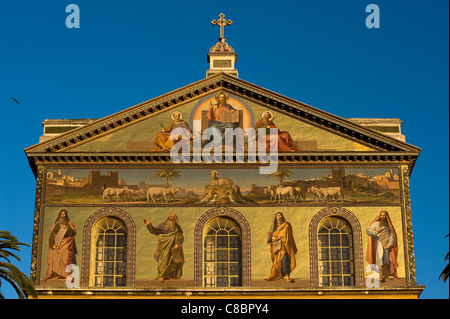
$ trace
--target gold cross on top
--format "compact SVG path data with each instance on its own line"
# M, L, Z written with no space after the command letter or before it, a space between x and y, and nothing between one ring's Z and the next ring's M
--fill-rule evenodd
M220 36L219 40L223 42L224 40L225 42L224 35L224 27L227 25L232 25L232 20L228 20L224 19L225 15L222 13L221 13L218 20L213 20L210 22L214 25L218 25L220 28Z

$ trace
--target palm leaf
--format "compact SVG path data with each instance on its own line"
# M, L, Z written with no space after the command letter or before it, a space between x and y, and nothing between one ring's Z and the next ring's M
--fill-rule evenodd
M20 299L26 298L28 293L35 298L37 297L37 293L31 280L14 265L10 261L10 256L20 262L20 257L11 251L20 251L20 246L29 246L28 244L20 242L8 231L0 231L0 288L2 279L9 283L13 287ZM0 299L4 299L4 295L0 292ZM3 259L7 262L1 260Z
M174 179L180 178L181 176L180 172L170 168L168 169L163 169L159 170L154 173L154 177L158 179L163 178L167 179L166 180L166 187L168 187L168 184L169 180Z
M450 268L448 263L450 258L449 251L446 255L445 260L446 263L447 261L447 264L439 276L439 279L444 280L442 281L446 282L449 276ZM449 235L448 233L445 237L445 238L449 237Z

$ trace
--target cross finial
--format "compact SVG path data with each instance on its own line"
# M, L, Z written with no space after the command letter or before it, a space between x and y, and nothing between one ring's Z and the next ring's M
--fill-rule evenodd
M220 38L218 39L220 42L224 42L225 41L224 34L224 27L227 25L232 25L232 20L228 20L224 19L225 15L222 13L221 13L218 20L213 20L210 22L214 25L218 25L220 28Z

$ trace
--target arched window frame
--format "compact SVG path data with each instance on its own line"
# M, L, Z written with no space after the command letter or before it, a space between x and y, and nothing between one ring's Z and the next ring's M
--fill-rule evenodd
M126 271L126 287L130 287L134 286L135 278L135 262L136 232L135 223L129 214L120 209L112 207L106 207L108 208L103 208L97 211L90 216L85 223L83 231L83 261L81 271L81 286L89 286L90 278L92 242L92 233L94 225L101 219L108 216L120 219L127 227L127 245L126 258L127 262Z
M318 240L319 258L318 262L319 268L319 282L324 286L336 287L355 286L354 275L354 263L353 232L352 228L346 219L338 216L326 216L319 224L318 231ZM324 280L328 281L328 285L324 285ZM323 272L321 274L321 267Z
M205 251L203 258L203 287L235 287L242 286L242 246L241 241L242 235L239 225L233 219L226 217L218 216L209 220L205 226L203 236L203 248Z
M353 232L353 254L355 286L364 286L364 269L362 237L361 225L355 215L346 209L341 207L331 207L323 209L316 214L311 221L309 227L310 265L310 285L313 287L319 287L319 277L318 234L318 226L322 220L329 216L333 216L340 217L346 220L351 227Z
M215 217L227 217L233 220L240 228L242 237L241 238L241 246L242 256L241 260L242 264L242 286L247 287L251 286L251 249L250 228L248 222L240 212L230 208L220 207L209 210L202 215L195 226L194 235L194 282L196 287L203 287L203 273L202 275L203 267L203 256L204 252L203 247L203 231L208 222Z

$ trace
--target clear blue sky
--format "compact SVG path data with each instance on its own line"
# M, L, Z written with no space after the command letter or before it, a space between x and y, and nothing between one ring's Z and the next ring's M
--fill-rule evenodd
M417 276L418 284L427 285L421 298L449 298L448 285L438 280L449 245L445 236L449 231L449 156L448 0L399 0L245 1L148 1L48 0L44 1L16 0L2 2L0 6L0 105L3 117L1 146L0 229L9 230L20 240L32 244L35 180L22 149L38 142L44 119L101 118L204 78L207 68L206 53L219 37L219 29L209 23L222 12L235 23L225 31L225 36L238 54L237 68L240 78L342 117L401 118L403 122L402 130L408 142L423 149L410 179ZM77 4L81 12L79 29L68 29L65 24L66 16L65 7L71 3ZM376 3L381 12L379 29L366 29L366 5ZM31 248L24 248L20 253L20 269L29 275ZM2 290L8 297L14 296L3 283Z

